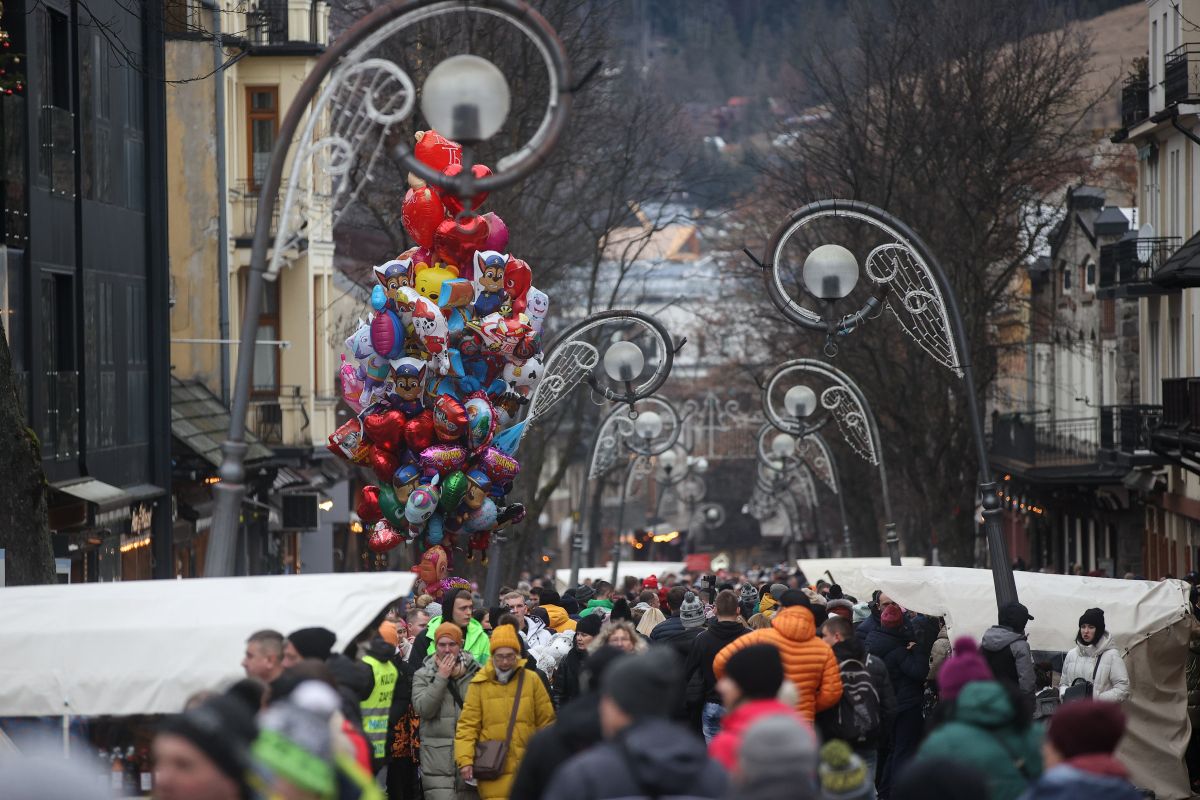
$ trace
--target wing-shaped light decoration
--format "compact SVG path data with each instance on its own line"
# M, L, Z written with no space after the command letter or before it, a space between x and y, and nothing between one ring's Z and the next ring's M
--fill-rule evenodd
M878 246L867 257L864 268L867 275L875 284L888 285L892 292L888 297L887 306L910 337L925 351L961 378L963 374L944 300L939 289L930 276L930 270L913 250L900 241Z
M598 433L589 470L589 480L598 478L613 468L618 462L622 447L622 441L632 430L632 423L627 416L620 414L613 414L606 419Z
M846 441L857 454L873 466L878 464L878 454L864 410L857 398L848 388L840 385L827 387L820 395L822 406L832 414Z
M598 350L586 342L576 340L563 343L552 351L544 365L543 376L532 396L522 435L540 418L544 416L594 370L600 359Z
M813 475L831 490L836 495L840 491L834 469L832 457L827 444L819 434L813 433L799 440L797 448L797 456L807 464Z

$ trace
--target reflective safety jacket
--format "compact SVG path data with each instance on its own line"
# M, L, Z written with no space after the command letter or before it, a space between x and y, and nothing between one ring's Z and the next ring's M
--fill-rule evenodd
M371 746L372 757L377 763L385 758L389 714L398 677L398 670L394 664L367 655L361 660L372 669L374 679L372 692L360 705L363 721L363 730Z

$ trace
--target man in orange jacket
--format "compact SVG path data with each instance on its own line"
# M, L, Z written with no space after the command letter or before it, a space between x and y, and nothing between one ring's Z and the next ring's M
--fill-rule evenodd
M796 711L811 723L817 713L834 706L839 702L843 689L838 663L830 646L817 636L814 618L809 608L809 601L801 590L792 589L783 593L780 603L782 607L771 621L771 627L753 631L736 639L718 653L713 664L714 675L719 679L724 675L725 664L732 655L742 649L759 644L770 644L778 649L786 678L794 685L797 692Z

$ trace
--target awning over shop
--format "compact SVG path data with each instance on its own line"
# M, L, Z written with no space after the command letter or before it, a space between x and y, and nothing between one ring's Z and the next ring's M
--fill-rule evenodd
M193 692L223 687L244 676L240 667L246 639L252 632L269 627L285 634L302 627L323 626L337 633L337 650L346 647L388 604L409 593L415 576L406 572L390 572L142 581L0 588L0 716L119 715L178 712ZM70 633L64 633L63 620L70 620Z
M160 487L149 484L140 484L127 488L116 487L93 478L80 478L51 484L51 488L58 492L80 499L94 505L97 512L101 513L128 507L136 503L156 498L165 494L165 490Z
M229 412L215 395L200 381L183 381L172 376L171 397L171 424L173 437L215 467L220 465L222 458L220 446L227 436L230 423ZM269 458L273 455L272 451L263 445L256 436L247 431L245 438L248 448L245 461L250 462Z
M1200 234L1196 234L1188 240L1165 261L1154 273L1151 279L1152 283L1169 288L1184 288L1200 286Z

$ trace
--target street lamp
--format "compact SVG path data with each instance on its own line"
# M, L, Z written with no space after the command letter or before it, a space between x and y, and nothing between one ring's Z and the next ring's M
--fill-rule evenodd
M205 576L233 576L245 483L246 429L264 284L278 273L287 252L319 226L332 226L359 194L348 176L354 169L366 175L381 153L381 142L397 141L391 152L404 171L464 199L499 190L527 177L546 159L564 129L571 102L570 78L566 51L552 26L526 3L515 0L478 0L464 4L424 0L393 0L362 17L328 45L304 79L280 124L258 201L227 438L221 446L222 456L205 567ZM423 21L463 13L508 23L532 42L547 72L547 102L538 130L519 149L499 159L494 174L478 179L469 167L470 153L464 148L464 168L458 175L448 176L417 159L398 129L416 107L413 81L399 65L379 55L379 46L401 31ZM477 144L499 130L508 112L507 86L495 66L473 56L455 56L434 67L424 87L421 107L431 121L450 122L445 131ZM350 98L354 102L334 113L334 105ZM290 155L291 167L286 185L282 176ZM459 83L479 80L481 84L469 90Z
M808 385L799 384L792 387L785 393L784 402L785 408L789 416L797 420L810 417L817 407L817 398L815 393Z
M908 225L888 212L870 204L851 200L821 200L794 210L772 236L762 265L770 298L785 318L800 326L826 333L825 352L831 356L837 353L836 337L849 334L885 306L921 348L963 380L966 387L969 422L975 443L984 526L998 606L1017 600L1015 582L999 519L1001 503L991 473L965 329L955 293L934 253ZM835 313L835 301L849 294L852 253L826 250L827 244L812 250L805 262L803 280L806 291L822 303L823 311L815 312L790 297L785 280L785 248L793 236L815 222L828 219L864 223L889 240L871 249L862 266L872 285L872 293L859 310L840 316ZM858 278L857 259L852 273Z

